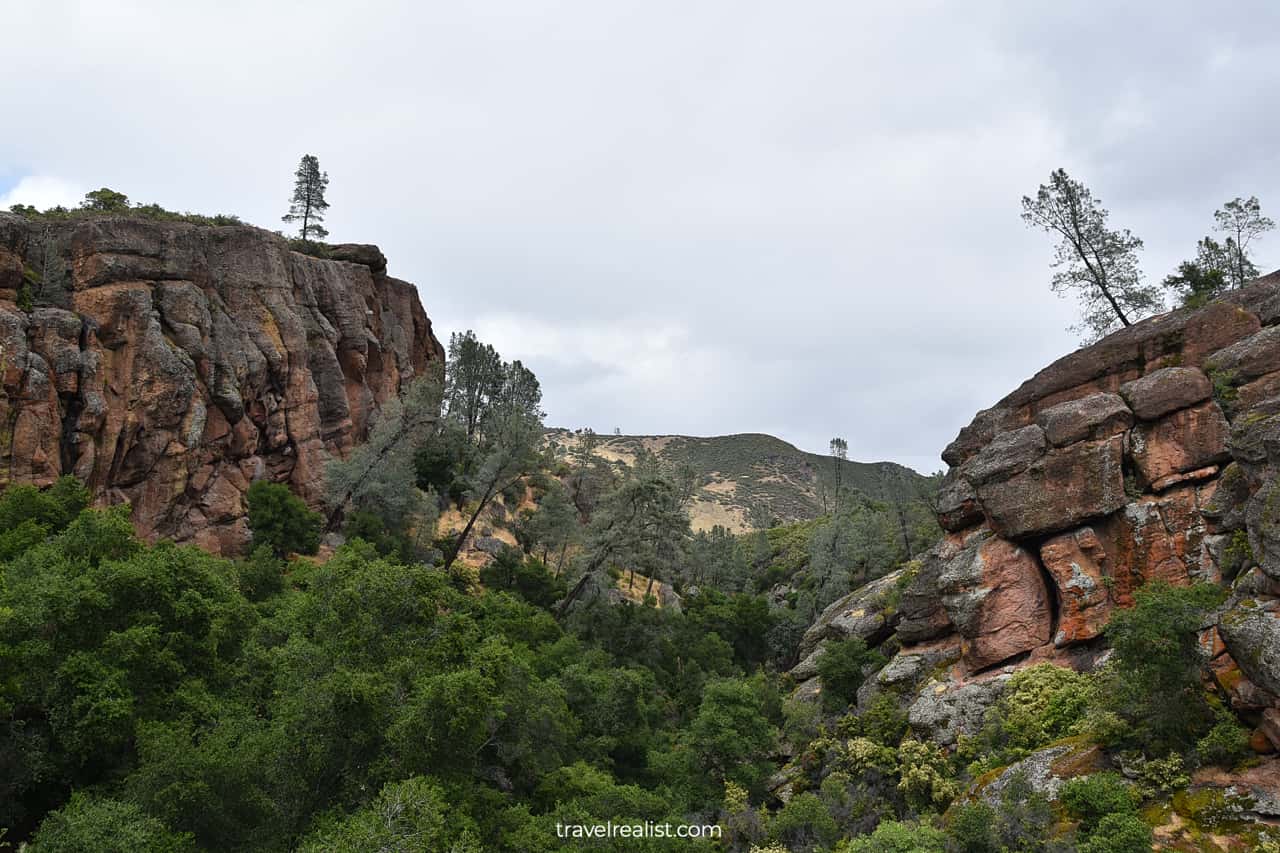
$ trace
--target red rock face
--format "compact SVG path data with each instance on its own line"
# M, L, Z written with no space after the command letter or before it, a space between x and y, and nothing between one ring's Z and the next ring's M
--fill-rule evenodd
M444 355L412 286L374 270L381 255L374 247L355 247L347 254L366 263L319 259L291 252L283 238L251 227L208 227L117 218L58 223L48 231L11 216L0 216L0 254L29 258L28 266L52 270L41 297L64 305L21 313L0 288L0 361L3 378L0 417L14 428L0 439L0 480L46 484L64 473L85 479L101 503L131 502L141 535L194 542L215 552L235 553L248 541L243 494L253 480L264 478L286 483L314 506L322 501L324 461L344 454L364 436L379 407L412 379L440 366Z
M1034 649L1050 640L1051 617L1047 589L1033 555L1018 545L993 537L982 545L977 554L979 573L976 591L981 596L970 634L966 636L962 646L965 664L973 671L980 670Z
M1110 617L1113 601L1107 584L1114 576L1105 548L1092 528L1084 527L1074 532L1053 537L1041 546L1040 555L1043 564L1052 577L1060 597L1058 629L1054 637L1054 645L1060 647L1099 636Z
M1257 584L1280 583L1280 489L1280 329L1280 274L1272 274L1200 310L1176 312L1140 322L1057 361L990 408L979 413L943 454L952 467L938 506L942 526L981 540L993 556L987 578L957 585L950 557L939 552L944 569L921 572L908 592L913 601L942 600L955 633L965 640L964 664L974 671L1031 648L1035 659L1050 658L1054 646L1065 652L1099 637L1115 608L1131 606L1135 589L1154 579L1176 584L1220 582L1259 565ZM1035 587L1042 576L1051 579L1044 597L1057 607L1051 618L1042 616ZM1275 591L1267 587L1257 594L1269 600Z

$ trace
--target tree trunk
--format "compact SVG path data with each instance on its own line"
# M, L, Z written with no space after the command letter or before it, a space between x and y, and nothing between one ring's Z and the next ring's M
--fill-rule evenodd
M479 516L490 500L495 492L496 480L486 492L461 532L456 539L447 556L443 566L444 570L448 572L455 561Z

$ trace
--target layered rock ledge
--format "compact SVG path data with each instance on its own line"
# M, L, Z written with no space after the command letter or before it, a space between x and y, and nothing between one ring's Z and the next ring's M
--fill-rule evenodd
M118 216L42 223L0 213L0 482L49 483L62 474L74 474L90 485L99 503L131 502L135 524L143 536L195 543L215 553L240 553L248 541L244 494L251 482L264 478L286 483L313 506L321 502L323 464L331 456L341 456L363 438L379 407L414 377L441 365L444 355L413 285L386 275L386 259L374 246L341 246L327 260L297 253L277 234L246 226L207 226ZM24 312L16 304L24 283L40 307Z
M1155 578L1182 585L1202 580L1231 587L1232 597L1203 634L1212 672L1236 709L1280 750L1280 387L1280 273L1273 273L1198 310L1181 310L1142 321L1056 361L989 409L979 412L942 454L949 467L937 509L946 538L918 561L894 611L881 616L894 627L882 648L895 653L888 665L864 684L858 705L889 689L908 707L913 726L946 743L976 726L1012 671L1045 660L1088 671L1105 654L1101 634L1115 608L1131 606L1134 589ZM835 618L867 598L861 589L832 605L808 636L827 638L868 633ZM795 672L802 696L817 695L812 665ZM821 652L812 642L803 651L811 657Z

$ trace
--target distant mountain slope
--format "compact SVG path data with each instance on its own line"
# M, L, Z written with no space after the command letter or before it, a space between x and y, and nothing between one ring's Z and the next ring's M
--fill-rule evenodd
M668 465L689 464L703 480L691 510L694 529L708 529L718 523L737 533L751 528L748 519L752 507L764 505L779 521L790 522L811 518L823 512L822 491L832 492L835 470L832 458L806 452L774 436L750 433L716 437L660 436L598 436L596 455L630 467L642 447ZM890 462L866 462L844 461L840 469L842 488L854 488L875 499L892 501L917 498L929 488L929 479L909 468ZM578 437L570 430L550 429L546 437L552 445L566 451L577 446Z

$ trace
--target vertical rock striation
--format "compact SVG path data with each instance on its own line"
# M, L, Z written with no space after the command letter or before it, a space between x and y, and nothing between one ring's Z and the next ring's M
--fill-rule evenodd
M322 501L322 466L329 456L341 456L364 437L380 406L412 379L440 366L444 355L412 285L387 276L385 259L375 246L338 246L327 260L293 252L279 235L247 226L207 226L110 216L45 224L0 213L0 482L48 483L64 473L83 478L101 503L130 502L141 535L194 543L217 553L238 553L248 541L243 493L257 478L286 483L313 506ZM17 309L16 296L25 281L41 306L28 313Z

